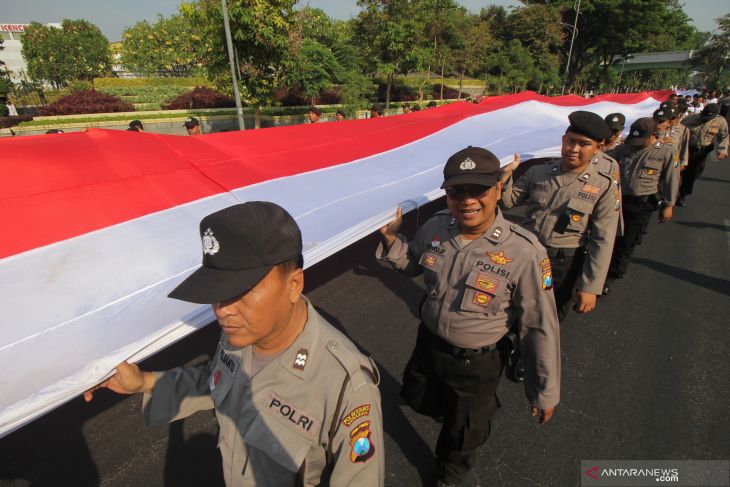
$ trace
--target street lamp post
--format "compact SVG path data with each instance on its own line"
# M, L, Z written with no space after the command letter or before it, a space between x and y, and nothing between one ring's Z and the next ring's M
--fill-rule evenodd
M577 21L580 14L580 6L581 0L576 0L574 4L574 9L576 12L575 18L572 30L571 43L570 42L569 55L567 61L566 66L561 93L561 95L564 95L567 78L572 55L573 45L577 30Z
M239 130L245 130L243 115L241 100L237 80L232 42L229 23L226 0L221 0L223 19L228 52L229 60L231 71L234 96L236 105Z

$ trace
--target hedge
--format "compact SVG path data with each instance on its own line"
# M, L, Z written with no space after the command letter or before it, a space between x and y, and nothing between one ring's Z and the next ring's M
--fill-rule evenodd
M172 87L170 86L193 88L197 86L213 86L213 84L205 78L201 77L193 77L189 78L95 78L93 84L96 89L109 88L134 87Z

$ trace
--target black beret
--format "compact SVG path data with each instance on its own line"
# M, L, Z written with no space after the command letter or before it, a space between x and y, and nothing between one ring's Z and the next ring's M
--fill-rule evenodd
M714 116L718 114L719 112L719 108L717 103L710 103L705 106L701 112L701 115L706 116Z
M668 121L674 119L674 109L670 106L662 108L662 106L654 112L652 117L655 121L662 122Z
M607 125L611 130L615 131L619 131L624 129L625 125L625 116L621 113L613 113L606 116L604 120Z
M636 121L631 125L629 135L624 142L632 146L640 146L644 144L647 139L656 133L657 128L656 123L653 118L647 117L636 119Z
M599 142L609 139L613 134L602 117L592 112L584 111L575 111L569 115L570 125L567 130L574 133L588 137Z

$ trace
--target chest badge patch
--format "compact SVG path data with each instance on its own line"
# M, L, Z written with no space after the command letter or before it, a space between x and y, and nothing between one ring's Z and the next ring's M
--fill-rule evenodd
M596 195L600 193L600 188L589 184L585 184L581 190L583 192L594 194Z
M647 168L646 171L647 174L650 175L655 175L657 172L657 170L649 168Z
M496 290L499 284L499 281L493 277L487 276L481 273L478 273L474 285L476 288L481 290L492 294L496 294Z
M477 305L484 306L488 305L492 298L492 296L488 294L481 292L477 292L472 302Z
M220 380L221 376L221 372L220 370L216 370L212 376L210 377L209 386L210 391L214 391L217 386Z
M304 370L308 356L308 349L300 349L297 353L294 361L292 366L296 369Z
M500 251L497 253L492 253L488 252L487 254L492 262L499 265L504 265L513 261L515 259L508 258L504 253L504 251Z
M361 462L365 462L373 456L375 452L375 448L372 442L371 433L369 429L370 421L364 421L354 428L350 435L351 454L350 455L351 462L356 463Z

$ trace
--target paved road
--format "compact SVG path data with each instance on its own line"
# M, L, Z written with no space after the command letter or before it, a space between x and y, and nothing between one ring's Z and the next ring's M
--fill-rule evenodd
M712 163L686 208L678 208L674 223L651 226L626 279L616 283L614 295L600 299L597 311L587 316L572 315L562 326L563 372L562 402L551 424L539 428L531 417L521 388L504 380L498 392L503 405L497 416L489 443L480 450L475 476L483 485L579 485L580 459L730 459L729 425L730 281L730 162ZM77 399L0 441L0 485L220 486L220 464L216 448L216 424L212 413L201 413L165 428L145 428L141 425L139 397L123 398L101 393L90 406ZM421 295L419 283L382 268L373 261L374 238L368 238L307 271L307 293L320 310L378 362L381 372L387 455L386 484L392 486L418 486L432 477L432 450L438 430L435 423L412 413L397 397L401 372L413 346L418 322L414 314ZM204 360L215 348L218 332L213 325L145 362L146 369L160 369ZM424 219L430 208L422 210L420 220Z

